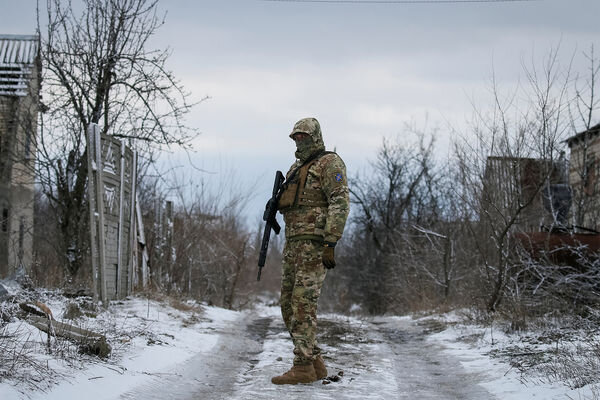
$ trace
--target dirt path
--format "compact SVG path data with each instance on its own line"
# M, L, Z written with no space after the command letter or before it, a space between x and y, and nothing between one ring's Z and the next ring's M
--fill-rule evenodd
M210 333L220 336L217 343L210 351L198 353L185 362L178 365L171 370L154 376L152 382L128 392L119 398L123 399L154 399L158 400L177 399L228 399L235 398L236 384L243 383L245 374L252 370L257 361L257 357L262 351L264 337L272 319L254 314L242 314L241 318L217 330L211 330Z
M248 313L216 333L220 335L217 343L210 352L198 354L176 368L156 376L152 383L138 388L121 397L125 399L280 399L421 399L494 399L491 395L477 384L481 377L466 373L459 362L448 357L440 346L425 339L436 326L431 324L419 326L413 320L398 318L383 318L367 321L331 316L321 316L319 339L324 350L330 376L343 372L338 381L325 384L319 381L309 385L279 386L270 384L270 378L287 370L292 363L292 347L289 334L285 331L277 310L272 309L255 313Z
M426 339L428 334L439 331L444 328L434 321L419 324L407 319L381 319L373 322L392 355L393 372L398 388L397 399L455 399L468 400L495 399L492 395L477 384L483 377L467 373L457 360L452 359L444 353L440 345Z

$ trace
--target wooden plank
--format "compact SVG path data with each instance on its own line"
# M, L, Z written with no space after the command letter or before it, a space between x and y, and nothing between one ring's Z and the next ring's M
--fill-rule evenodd
M138 241L142 246L142 282L143 288L147 288L149 279L148 268L148 258L147 247L145 239L144 229L140 205L136 195L136 213L137 229L139 236Z
M93 296L94 302L98 302L98 262L97 257L98 253L97 232L95 189L95 182L97 170L97 165L94 165L94 155L96 150L94 147L94 130L93 125L89 125L86 134L87 145L88 179L88 194L90 221L91 257L93 290Z
M98 126L94 124L94 131L96 147L96 160L98 181L96 186L98 210L98 227L99 256L100 288L101 300L104 306L108 306L108 301L106 283L105 245L105 231L104 224L105 220L104 215L104 194L103 171L102 149L101 144L101 137Z
M67 338L85 347L88 351L101 357L107 357L111 351L111 347L106 341L105 336L79 327L38 316L32 315L27 318L27 319L30 324L50 335L53 335Z
M93 338L98 339L104 336L103 335L83 328L53 320L52 319L52 323L55 333L60 336L64 332L69 332L69 334L73 334L76 338ZM29 315L27 318L29 322L33 322L41 324L47 327L49 319L45 317L34 315ZM42 330L47 331L43 329Z
M118 230L117 237L117 278L117 284L116 286L117 298L121 298L124 297L122 293L122 273L123 262L122 258L123 230L123 225L124 219L123 212L124 194L125 154L125 145L124 141L121 141L120 146L120 163L119 186Z
M136 232L135 225L135 209L136 195L137 173L137 152L133 150L131 166L131 173L130 177L131 181L130 198L130 221L129 230L130 236L129 243L130 247L128 252L129 256L128 271L128 289L127 296L133 292L134 272L137 268L137 242L135 232Z

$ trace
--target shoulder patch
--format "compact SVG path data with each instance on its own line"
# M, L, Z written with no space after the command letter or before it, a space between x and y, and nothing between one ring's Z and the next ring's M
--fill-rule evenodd
M343 177L342 173L337 173L335 176L335 180L338 182L342 182L343 181Z

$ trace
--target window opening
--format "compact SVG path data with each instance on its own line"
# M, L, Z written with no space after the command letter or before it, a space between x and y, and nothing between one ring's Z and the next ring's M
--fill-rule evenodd
M8 208L4 208L2 212L2 221L1 219L2 232L7 232L8 228L8 216L9 212Z
M586 163L584 173L584 190L586 194L590 196L594 195L596 180L597 177L596 172L596 162L594 154L590 154Z
M24 253L24 246L25 226L25 217L21 215L20 219L19 228L19 243L18 241L19 247L19 258L22 258Z
M30 159L31 151L32 126L31 122L28 118L25 124L25 132L24 153L24 157L26 160Z

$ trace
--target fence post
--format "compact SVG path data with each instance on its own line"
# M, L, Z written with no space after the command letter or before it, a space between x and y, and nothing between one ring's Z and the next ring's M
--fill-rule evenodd
M117 297L122 297L122 278L123 274L122 270L123 264L122 256L123 234L123 222L124 218L123 214L124 196L125 159L125 145L124 141L121 141L120 152L120 162L119 185L119 212L117 242L117 283L116 287Z
M144 229L140 205L136 195L136 204L135 208L136 210L137 230L139 234L138 242L142 245L142 257L141 261L142 263L141 267L142 275L142 285L144 289L148 287L149 281L148 261L147 244L145 238Z
M105 244L105 231L104 224L105 220L104 215L104 194L103 171L102 149L101 144L101 137L98 126L94 123L94 139L96 146L97 183L96 188L98 219L99 267L100 291L100 297L104 306L108 305L106 282Z
M95 161L95 132L94 123L88 127L86 134L87 144L88 181L88 194L90 221L91 257L93 289L93 294L94 302L97 302L99 297L98 288L99 276L97 255L98 256L97 228L98 224L97 218L95 197L96 197L95 187L97 183L97 174L98 166Z
M134 277L134 271L137 271L138 249L135 220L137 195L136 191L137 177L137 152L133 151L131 166L130 212L130 230L129 249L130 259L128 265L128 294L133 293Z

